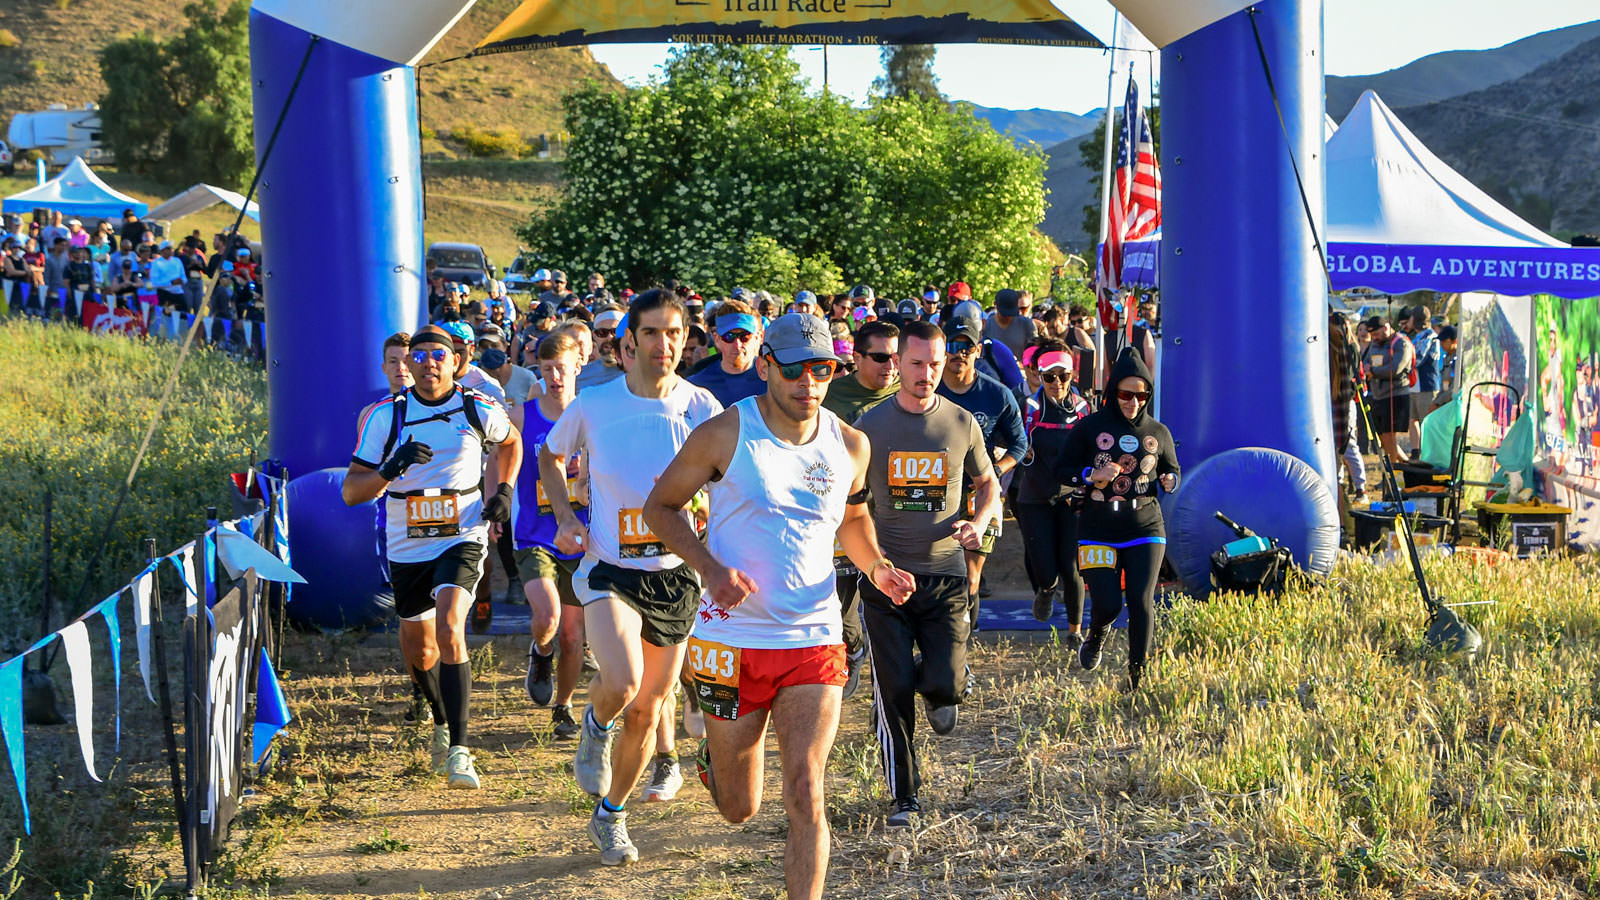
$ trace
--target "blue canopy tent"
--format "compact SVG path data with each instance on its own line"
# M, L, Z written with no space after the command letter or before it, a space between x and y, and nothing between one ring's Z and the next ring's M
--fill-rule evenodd
M59 211L65 216L104 218L120 218L123 210L131 208L141 218L148 212L148 205L116 191L103 182L80 157L75 157L60 174L44 184L5 198L0 208L5 213L26 213L38 208L46 208Z

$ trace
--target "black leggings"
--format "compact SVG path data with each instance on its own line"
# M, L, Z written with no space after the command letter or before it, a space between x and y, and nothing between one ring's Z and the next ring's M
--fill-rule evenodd
M1125 600L1122 579L1126 577L1126 599L1129 615L1129 666L1143 668L1153 633L1154 592L1165 549L1164 543L1151 543L1116 549L1115 566L1083 569L1082 575L1092 602L1092 631L1101 631L1110 627L1121 611Z
M1026 570L1032 587L1035 591L1062 589L1068 620L1075 625L1081 624L1083 616L1084 585L1077 568L1078 517L1076 512L1063 501L1047 503L1019 503L1012 507L1024 542Z

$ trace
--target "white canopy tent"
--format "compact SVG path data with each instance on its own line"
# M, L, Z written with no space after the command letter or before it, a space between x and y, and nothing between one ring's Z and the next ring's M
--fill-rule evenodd
M1329 235L1332 242L1485 246L1567 247L1516 215L1440 160L1405 126L1372 90L1365 91L1337 131L1329 136L1326 143L1327 212Z
M1328 264L1335 290L1365 287L1393 295L1421 289L1446 292L1489 291L1512 297L1546 293L1573 299L1600 296L1600 250L1570 247L1519 217L1444 163L1416 138L1373 91L1368 90L1326 144Z
M170 198L148 212L148 218L161 221L174 221L191 215L221 202L226 203L236 210L242 209L249 218L259 222L259 205L253 201L246 205L244 197L237 192L207 184L200 183Z

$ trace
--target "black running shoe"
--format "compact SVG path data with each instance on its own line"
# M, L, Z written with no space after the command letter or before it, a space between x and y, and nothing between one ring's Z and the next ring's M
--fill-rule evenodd
M537 706L545 706L550 703L555 689L554 678L554 652L544 656L538 653L536 646L530 645L527 673L525 677L525 688L532 702Z
M867 650L863 649L854 654L847 654L847 680L843 687L841 699L848 700L856 694L860 687L861 673Z
M412 694L409 706L403 716L404 720L409 723L415 723L428 724L432 722L432 713L430 704L422 693L420 685L412 681Z
M1085 641L1084 634L1080 631L1075 632L1068 632L1064 634L1063 641L1069 651L1075 653L1084 645Z
M1054 588L1037 590L1032 606L1033 617L1040 622L1047 622L1052 616L1054 605Z
M920 804L915 796L896 799L893 803L891 811L886 820L886 827L890 829L912 828L916 819L920 814Z
M1100 665L1102 659L1103 647L1108 635L1107 629L1092 629L1087 639L1078 650L1078 658L1083 670L1092 671Z
M573 719L571 707L567 705L552 707L551 722L555 739L568 740L578 735L581 726Z

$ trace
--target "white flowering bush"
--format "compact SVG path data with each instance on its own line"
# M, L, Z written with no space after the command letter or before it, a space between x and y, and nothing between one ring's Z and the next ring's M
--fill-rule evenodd
M697 45L675 51L658 82L620 93L589 84L564 98L566 126L572 135L561 199L518 231L540 262L578 271L599 271L637 288L673 277L715 293L739 284L786 294L801 286L824 293L863 281L887 296L915 296L924 284L967 280L982 297L1002 287L1047 290L1051 246L1034 231L1044 214L1043 154L1018 147L963 108L913 99L882 100L856 109L837 96L807 94L795 63L782 48Z

